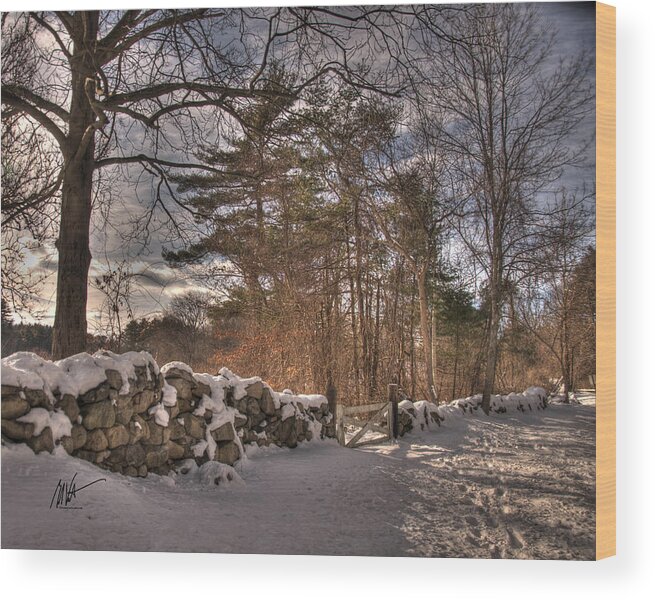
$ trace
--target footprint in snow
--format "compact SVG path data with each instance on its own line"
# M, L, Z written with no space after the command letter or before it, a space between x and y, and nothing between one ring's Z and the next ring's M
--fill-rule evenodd
M511 546L516 549L522 549L525 545L525 541L520 533L509 527L508 531L509 541Z

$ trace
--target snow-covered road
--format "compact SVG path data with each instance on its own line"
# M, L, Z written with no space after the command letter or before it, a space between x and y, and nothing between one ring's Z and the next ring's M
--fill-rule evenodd
M62 454L34 456L25 446L2 447L2 546L6 548L41 548L346 555L503 557L508 558L592 559L594 554L595 456L595 410L594 406L553 406L544 412L456 420L449 427L407 436L396 445L382 444L353 450L342 448L332 441L307 444L293 450L286 449L260 453L239 470L246 484L211 485L151 476L143 481L101 471L90 464ZM77 488L102 476L107 479L79 492L71 505L82 506L81 511L48 508L58 480L68 481L77 471Z

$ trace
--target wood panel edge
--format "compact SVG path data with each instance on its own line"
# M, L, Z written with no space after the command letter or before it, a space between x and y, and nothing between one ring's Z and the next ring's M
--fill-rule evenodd
M597 250L597 343L596 470L596 560L616 555L616 11L615 7L596 2L596 114Z

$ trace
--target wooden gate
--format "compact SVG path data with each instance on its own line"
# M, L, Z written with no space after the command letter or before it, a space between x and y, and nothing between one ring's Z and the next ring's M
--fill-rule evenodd
M397 384L389 384L389 399L385 402L355 406L336 405L335 418L336 434L338 442L345 447L353 448L367 444L376 443L387 440L395 440L398 436L398 417ZM346 426L361 428L346 442ZM367 432L375 432L382 435L364 440L363 438ZM368 420L359 419L355 416L365 414L369 415ZM386 416L386 425L379 424Z

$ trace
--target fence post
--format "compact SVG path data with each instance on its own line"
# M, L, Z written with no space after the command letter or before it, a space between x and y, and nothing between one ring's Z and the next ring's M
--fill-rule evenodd
M335 410L334 416L335 426L335 434L337 440L340 445L345 445L345 433L343 429L343 407L341 404L337 404Z
M328 402L328 406L330 414L332 415L333 423L336 427L336 418L337 396L337 388L333 385L331 377L328 380L326 392L326 397ZM336 435L336 429L335 430L335 437Z
M389 431L390 439L395 440L398 438L399 431L398 422L398 395L397 397L398 384L389 384L388 387L389 409Z

